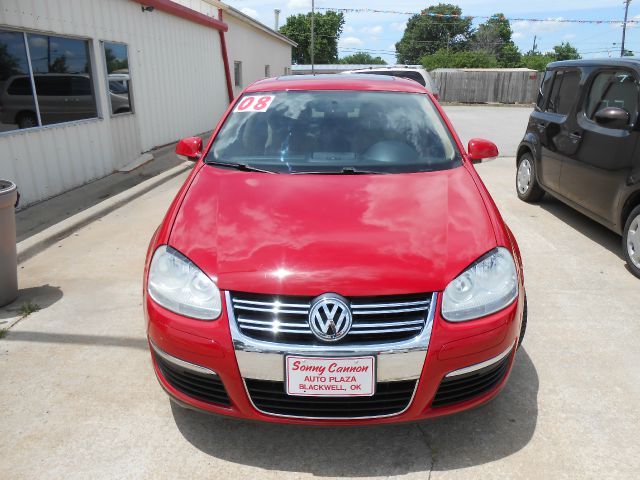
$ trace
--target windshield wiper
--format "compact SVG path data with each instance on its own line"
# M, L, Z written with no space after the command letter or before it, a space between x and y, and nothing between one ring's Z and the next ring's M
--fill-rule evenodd
M324 171L300 171L290 172L293 174L309 174L322 175L320 174L329 175L338 175L342 174L347 175L352 175L375 174L385 174L385 172L377 171L356 169L355 167L344 167L339 171L330 170Z
M257 168L244 163L236 163L219 161L213 160L204 162L209 165L214 165L231 168L242 171L253 172L259 172L264 173L274 174L278 173L273 171Z

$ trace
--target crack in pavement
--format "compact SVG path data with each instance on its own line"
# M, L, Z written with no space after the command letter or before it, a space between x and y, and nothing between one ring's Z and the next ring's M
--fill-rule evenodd
M428 480L432 479L431 478L434 467L437 461L437 456L434 449L431 444L431 443L427 434L423 429L421 423L415 423L416 426L420 433L423 440L429 451L430 462Z

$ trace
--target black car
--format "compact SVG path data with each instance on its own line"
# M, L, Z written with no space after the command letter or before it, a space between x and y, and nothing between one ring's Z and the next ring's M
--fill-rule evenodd
M529 202L536 202L547 192L619 234L623 236L623 249L630 271L640 278L640 132L640 121L638 117L640 82L640 59L562 61L549 64L544 76L535 108L530 117L526 133L517 150L516 190L520 199Z

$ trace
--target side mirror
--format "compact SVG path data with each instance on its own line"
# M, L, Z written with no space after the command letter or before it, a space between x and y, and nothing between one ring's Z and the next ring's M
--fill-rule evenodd
M478 138L474 138L469 141L468 146L468 155L470 159L473 163L480 163L483 159L497 157L499 153L497 146L492 142L487 140Z
M618 107L606 107L597 111L594 117L596 122L603 127L618 129L629 127L630 115L626 110Z
M180 140L177 144L175 150L176 155L181 159L187 161L194 161L198 160L202 152L203 143L201 137L189 137Z

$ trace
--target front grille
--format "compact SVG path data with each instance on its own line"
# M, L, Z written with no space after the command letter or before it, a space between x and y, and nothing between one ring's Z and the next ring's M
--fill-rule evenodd
M374 395L369 397L315 397L291 396L286 394L284 382L249 379L245 379L246 386L252 401L258 410L266 413L296 417L325 418L354 418L371 417L391 415L400 413L408 407L415 389L416 381L381 382L376 385L376 391Z
M432 406L435 408L454 404L473 399L491 390L499 384L504 377L508 367L511 355L507 355L505 358L494 364L473 372L466 374L443 379L436 393Z
M244 335L257 340L289 344L327 344L316 339L309 327L308 318L311 303L315 297L297 296L284 296L238 292L231 292L231 298L233 310L239 329ZM407 340L420 334L426 323L431 301L431 294L404 295L365 297L352 297L348 299L351 305L353 320L351 329L347 336L337 343L359 344L378 343Z
M172 387L188 396L202 401L224 406L230 406L230 401L224 386L218 375L212 374L202 374L176 365L167 361L155 352L153 352L155 360L163 376Z

